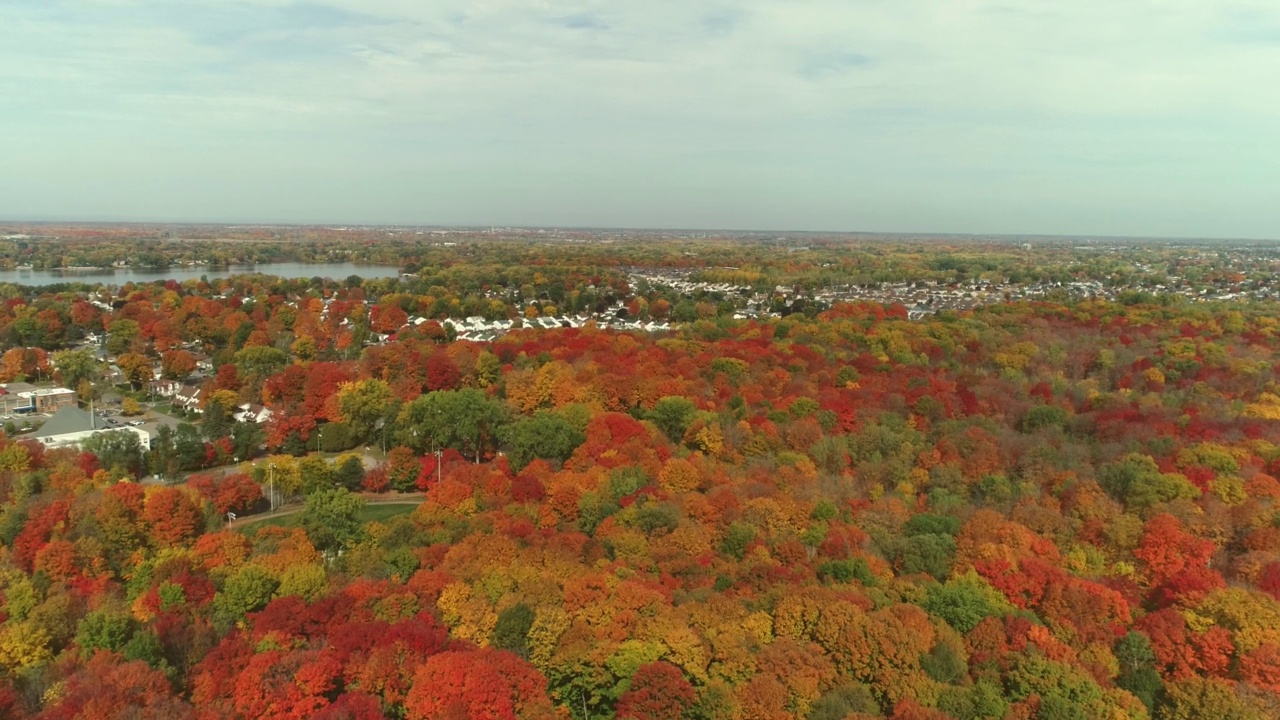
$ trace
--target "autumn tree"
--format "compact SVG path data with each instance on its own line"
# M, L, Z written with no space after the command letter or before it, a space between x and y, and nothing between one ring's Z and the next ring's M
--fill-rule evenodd
M203 526L203 516L198 506L184 490L179 488L160 488L147 495L142 518L148 527L150 536L157 547L166 548L186 545L193 541Z
M134 390L138 390L146 386L154 377L151 360L144 355L137 353L127 353L117 357L116 364L124 374L126 380L130 383Z
M166 379L180 381L184 380L196 370L196 360L194 355L188 351L180 349L166 351L161 357L161 368L162 376Z
M53 354L52 360L58 376L59 381L62 385L71 389L77 389L81 383L87 381L92 383L97 380L101 371L101 367L91 350L86 349L60 351Z
M615 708L617 717L638 720L682 720L695 704L697 698L694 689L679 669L668 663L659 661L641 666L631 678L626 691L621 695Z
M405 701L406 717L412 720L463 717L479 720L513 720L540 705L546 706L545 692L546 680L529 665L512 654L493 650L474 650L470 651L447 651L431 656L414 676L412 688Z
M343 422L350 426L353 435L360 441L366 441L372 436L377 422L382 416L393 396L387 383L377 379L367 379L340 385L337 396L337 406Z

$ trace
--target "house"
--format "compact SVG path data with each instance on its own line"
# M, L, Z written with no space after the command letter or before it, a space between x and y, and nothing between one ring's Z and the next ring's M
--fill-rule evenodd
M212 358L202 353L193 353L197 372L206 373L212 373L214 370Z
M183 386L182 382L166 379L160 379L151 382L148 386L149 392L158 396L172 398Z
M120 425L111 420L73 406L65 406L56 411L32 437L48 447L54 448L78 445L88 438L98 433L110 431L122 431L131 432L138 436L143 448L150 448L150 435L140 427Z
M101 379L103 383L111 385L120 385L128 382L126 375L116 364L112 363L103 371Z
M172 396L173 402L173 406L186 411L199 413L202 412L201 403L201 388L190 384L183 384Z
M273 415L272 411L262 405L246 403L239 405L233 415L235 420L241 422L251 422L260 424L269 421Z

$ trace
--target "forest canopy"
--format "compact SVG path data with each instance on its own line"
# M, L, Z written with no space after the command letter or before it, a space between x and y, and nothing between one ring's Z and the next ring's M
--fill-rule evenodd
M1262 297L1194 300L1187 292L1262 283L1263 254L1178 256L1160 245L1093 255L1062 246L871 244L812 239L805 249L710 238L563 247L516 240L447 248L408 241L376 250L413 271L407 279L293 281L256 275L204 282L47 289L8 287L0 319L3 381L69 385L85 408L114 392L138 404L140 419L173 413L145 446L129 431L102 432L77 447L48 447L14 422L0 440L0 717L476 718L1137 719L1280 717L1280 306ZM930 310L826 294L832 286L901 283L946 291L946 283L1000 283L982 303ZM457 338L467 319L544 317L585 316L578 326L514 326L486 341ZM1013 295L1054 277L1110 288L1093 294ZM646 332L603 328L595 305L606 310L665 320ZM201 391L189 412L155 396L153 383L172 381ZM665 286L652 268L681 269Z

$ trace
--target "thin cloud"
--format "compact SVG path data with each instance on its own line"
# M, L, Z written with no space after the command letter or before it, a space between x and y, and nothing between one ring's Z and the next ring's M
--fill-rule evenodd
M597 15L590 13L580 13L556 19L556 23L565 28L576 30L604 30L608 29L608 25Z
M815 79L842 73L847 70L858 68L865 68L871 66L874 61L870 56L852 51L835 51L837 52L816 53L804 59L800 67L801 73L807 78Z
M339 221L610 224L839 228L1170 233L1191 221L1193 235L1280 235L1280 221L1269 209L1280 146L1280 99L1264 82L1280 74L1280 24L1272 4L1258 0L1139 2L1052 0L1043 3L809 0L279 0L41 0L0 0L0 167L0 215L60 216L109 209L114 217L170 206L204 217L305 220L322 211ZM178 167L206 169L186 184L154 181ZM1189 204L1223 210L1214 227L1208 210L1181 217L1167 209ZM1124 214L1107 211L1109 198L1130 198ZM69 173L85 192L64 192Z

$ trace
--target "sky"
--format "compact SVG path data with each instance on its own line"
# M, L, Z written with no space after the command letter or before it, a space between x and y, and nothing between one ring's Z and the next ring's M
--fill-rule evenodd
M1280 238L1280 4L1265 0L310 0L0 0L0 219L555 226Z

